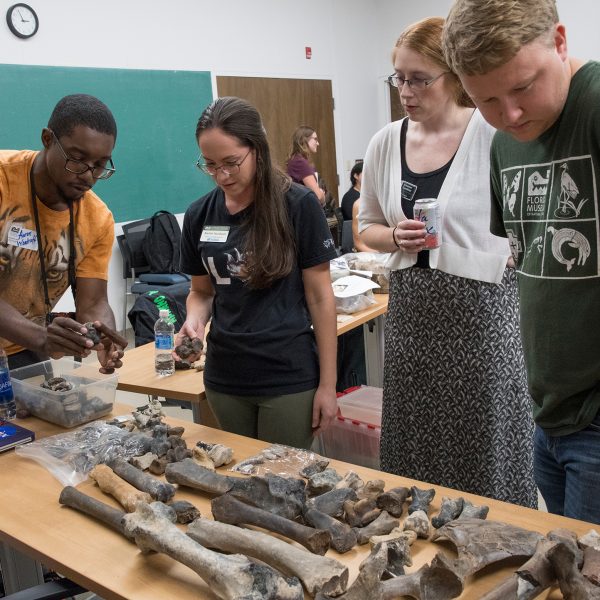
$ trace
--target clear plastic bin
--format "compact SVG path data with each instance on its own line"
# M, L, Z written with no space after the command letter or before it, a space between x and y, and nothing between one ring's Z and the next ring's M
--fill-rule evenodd
M338 397L338 407L342 417L363 422L372 425L381 427L382 398L383 388L367 386L361 386Z
M97 364L89 365L80 363L68 358L62 358L58 360L49 360L12 370L11 377L17 408L24 408L33 415L50 422L67 428L77 426L109 414L113 408L118 377L118 374L106 375L99 373ZM53 391L41 387L41 383L54 377L62 377L73 384L73 389L66 391Z

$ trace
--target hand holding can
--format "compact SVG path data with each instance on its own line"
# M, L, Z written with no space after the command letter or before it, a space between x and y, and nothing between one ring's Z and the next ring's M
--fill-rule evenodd
M423 198L415 201L414 208L414 220L424 223L426 232L423 250L429 250L437 248L441 245L441 236L440 238L441 222L439 212L439 204L436 198Z

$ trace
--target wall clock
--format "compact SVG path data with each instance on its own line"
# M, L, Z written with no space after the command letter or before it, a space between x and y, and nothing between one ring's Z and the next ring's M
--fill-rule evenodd
M6 16L7 23L10 30L15 36L24 39L30 38L35 35L38 30L39 24L38 16L32 8L26 4L22 3L13 4L7 11Z

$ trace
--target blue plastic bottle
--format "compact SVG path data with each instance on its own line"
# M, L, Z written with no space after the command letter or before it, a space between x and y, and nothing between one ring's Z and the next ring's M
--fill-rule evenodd
M0 348L0 420L10 420L16 418L16 406L13 393L8 364L8 359L4 349Z

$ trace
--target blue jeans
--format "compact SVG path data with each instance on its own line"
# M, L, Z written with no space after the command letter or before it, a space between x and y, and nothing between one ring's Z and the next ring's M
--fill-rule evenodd
M534 474L536 482L547 506L549 512L594 523L600 525L600 412L588 427L575 433L564 436L548 436L541 427L536 426L534 442Z

